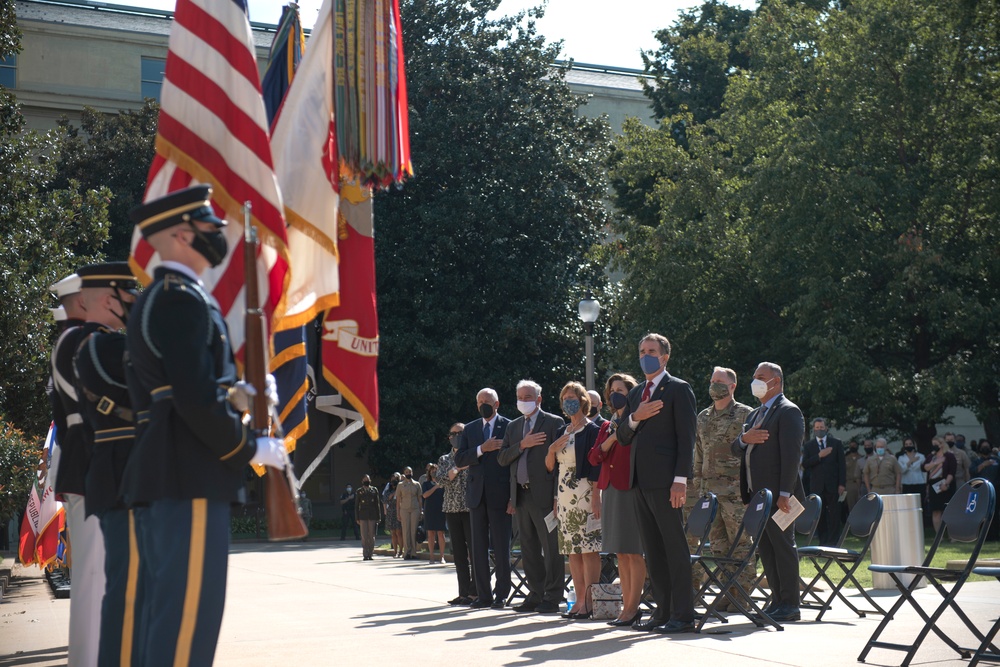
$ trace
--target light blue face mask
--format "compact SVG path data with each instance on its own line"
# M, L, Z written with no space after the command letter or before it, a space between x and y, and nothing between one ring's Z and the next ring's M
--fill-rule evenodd
M642 371L647 375L658 372L660 369L660 358L653 355L642 355L639 360Z
M562 408L566 415L572 416L576 414L580 411L581 407L581 402L576 399L565 399L562 403Z

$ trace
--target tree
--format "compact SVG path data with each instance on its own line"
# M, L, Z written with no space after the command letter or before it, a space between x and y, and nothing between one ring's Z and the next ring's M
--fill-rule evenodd
M42 440L41 436L28 436L14 427L0 416L0 522L6 523L9 519L23 512L29 492L34 481L39 462Z
M993 3L977 2L928 6L889 0L866 0L818 10L798 3L763 3L750 25L746 43L752 56L749 69L729 79L721 115L707 123L715 139L695 145L690 163L717 168L709 196L693 197L700 208L685 212L682 199L698 182L698 171L672 169L641 210L619 196L648 221L650 205L660 215L655 229L626 228L626 242L652 233L671 240L653 259L661 269L673 261L681 266L681 284L700 285L732 271L731 288L745 293L737 300L721 289L702 302L684 301L693 288L666 297L666 307L683 312L694 322L715 322L724 342L735 331L757 352L734 360L744 372L766 357L783 364L794 399L809 413L885 434L913 434L925 448L949 405L970 405L981 415L997 409L997 307L997 166L995 138L1000 135L1000 99L990 81L998 74L998 9ZM622 165L656 163L643 157L648 145L634 139L623 147ZM698 360L703 369L713 363L709 352ZM690 259L703 253L701 265Z
M99 251L107 236L108 190L83 190L74 181L61 188L51 188L55 175L55 158L60 152L59 134L55 132L42 135L24 131L24 120L14 96L0 87L0 301L4 305L0 312L0 412L15 427L29 433L43 433L51 417L44 390L48 375L48 362L54 330L47 308L54 303L47 286L73 271L80 265L100 258ZM16 52L18 35L12 16L0 15L0 56Z
M155 153L154 146L159 110L158 102L147 98L139 111L122 110L111 116L85 106L78 128L64 118L59 124L65 134L58 166L58 175L52 187L65 188L72 181L78 182L82 188L95 190L105 187L111 191L112 198L109 204L110 231L108 240L103 249L107 257L116 260L125 260L129 254L134 226L127 215L130 210L142 202L149 168Z
M542 384L549 409L555 409L557 392L564 382L582 376L582 343L574 308L586 287L600 288L603 277L588 255L606 221L604 164L609 144L608 124L577 115L578 102L551 63L558 52L537 35L530 17L485 18L495 3L452 0L407 0L402 9L410 101L411 139L416 175L400 189L379 195L375 201L376 249L381 342L379 372L382 413L379 445L371 450L372 467L383 472L435 458L447 448L445 437L449 424L475 417L476 390L491 385L500 392L503 413L511 415L516 381L529 376Z

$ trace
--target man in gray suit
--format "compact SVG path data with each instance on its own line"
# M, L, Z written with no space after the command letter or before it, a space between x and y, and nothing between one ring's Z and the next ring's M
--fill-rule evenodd
M741 496L746 505L755 493L765 488L771 490L775 502L771 512L789 512L791 495L802 500L802 489L798 471L799 456L804 434L804 420L800 409L783 395L783 372L777 364L763 362L756 369L750 390L762 405L748 414L743 433L730 444L733 455L741 457ZM775 522L769 520L759 546L762 565L772 593L771 602L763 611L780 624L800 620L799 601L799 572L793 525L782 531Z
M523 603L512 608L517 612L556 613L562 599L565 570L563 555L559 553L556 531L548 531L544 517L553 511L556 488L557 471L548 472L545 465L546 447L539 446L555 441L557 430L565 424L562 417L541 411L541 387L533 381L523 380L517 384L516 394L518 410L523 414L512 422L505 432L498 459L500 464L512 468L510 478L511 498L514 503L520 538L522 562L528 586L529 593Z

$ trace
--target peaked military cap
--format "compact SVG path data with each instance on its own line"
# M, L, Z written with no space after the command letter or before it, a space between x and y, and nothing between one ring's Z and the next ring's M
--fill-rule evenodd
M59 307L49 309L52 316L55 322L62 322L68 319L66 311L63 306L57 306Z
M81 288L111 287L126 290L138 290L138 283L127 262L109 262L89 265L79 268L77 274L81 281Z
M151 235L179 224L195 221L207 222L219 227L225 226L226 222L216 217L211 206L212 188L208 185L198 185L170 193L162 197L145 203L131 210L129 214L131 220L141 232L144 238L148 239Z
M75 272L57 282L49 287L50 291L54 293L59 299L78 293L81 287L81 279Z

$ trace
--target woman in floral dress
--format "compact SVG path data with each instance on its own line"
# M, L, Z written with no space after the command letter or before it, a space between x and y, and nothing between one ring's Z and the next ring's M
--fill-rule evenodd
M590 400L586 390L579 382L569 382L560 393L561 407L571 421L560 431L556 440L549 446L545 463L549 472L559 468L556 508L559 525L558 541L560 552L569 556L570 570L577 595L576 603L563 617L571 619L589 618L592 614L591 585L599 582L601 567L600 551L602 547L600 523L594 515L595 505L598 496L593 493L593 487L599 476L600 466L592 466L586 458L596 440L599 428L586 417L590 408Z

